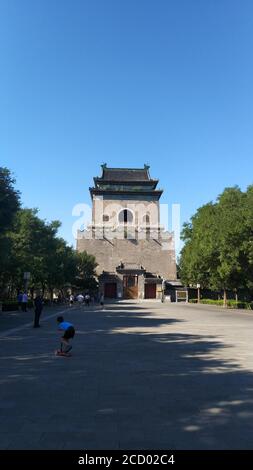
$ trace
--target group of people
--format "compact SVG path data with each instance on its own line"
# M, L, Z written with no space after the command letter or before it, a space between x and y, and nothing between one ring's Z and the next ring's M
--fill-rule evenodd
M91 301L91 295L90 297L89 293L84 294L86 295L80 294L78 294L76 298L77 302L80 304L84 302L85 304L85 305L89 306ZM93 301L95 300L93 299L92 299Z
M43 307L43 300L42 295L38 294L33 301L34 311L34 323L33 327L36 328L40 327L39 321L40 317ZM24 311L22 312L27 312L28 300L29 300L27 292L21 293L23 292L19 292L17 298L19 311L20 310Z
M65 356L70 356L70 350L72 349L72 345L70 344L70 340L74 338L75 334L75 329L72 323L68 322L64 320L63 316L58 316L57 319L58 326L58 330L63 331L63 335L62 335L60 344L60 348L56 350L56 355ZM34 308L35 312L34 321L34 328L40 327L39 321L40 317L43 307L43 299L41 295L37 295L34 301Z
M56 352L57 355L66 356L70 356L70 350L72 349L72 345L70 344L70 340L74 338L75 334L75 329L72 323L65 321L64 320L63 316L58 316L57 319L58 326L58 330L63 331L63 334L61 338L60 347ZM34 306L34 321L33 328L39 328L40 324L39 322L43 307L43 298L39 293L35 298L33 302ZM28 297L26 293L26 305L28 301Z
M63 316L57 316L58 329L64 333L61 338L60 347L56 352L56 355L66 356L70 356L70 350L72 349L72 345L70 344L70 340L74 338L75 334L75 329L73 324L69 322L64 320ZM33 301L34 309L34 321L33 328L40 328L40 318L43 308L43 297L38 293ZM72 293L69 298L70 306L72 306L75 300L80 304L84 302L88 307L91 301L95 302L95 299L91 297L89 293L84 294L78 294L75 298ZM18 295L18 304L22 311L27 312L28 296L26 292L22 293L20 292ZM104 295L100 294L97 300L102 307L104 304Z
M85 303L85 305L89 306L91 302L92 303L97 302L101 304L99 305L104 305L104 296L102 293L97 296L99 297L96 298L88 293L84 294L81 293L75 296L72 293L69 298L69 302L70 306L74 306L73 305L76 300L79 304Z
M42 311L43 305L43 300L41 295L37 295L33 302L35 315L34 316L34 328L40 327L39 323L39 319ZM27 292L21 293L23 292L19 292L18 297L18 308L24 312L27 312L28 299L28 295Z

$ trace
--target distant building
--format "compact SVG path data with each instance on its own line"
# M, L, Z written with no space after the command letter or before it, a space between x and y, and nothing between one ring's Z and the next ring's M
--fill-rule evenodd
M173 234L166 232L160 224L160 205L159 200L163 191L156 188L159 180L151 179L149 172L149 168L146 164L143 169L123 168L109 168L102 164L102 177L94 177L94 186L90 188L90 192L92 200L92 221L85 231L78 231L77 248L79 252L86 251L90 254L94 255L98 264L97 271L100 289L107 298L160 298L162 294L163 282L168 279L176 281L176 266Z

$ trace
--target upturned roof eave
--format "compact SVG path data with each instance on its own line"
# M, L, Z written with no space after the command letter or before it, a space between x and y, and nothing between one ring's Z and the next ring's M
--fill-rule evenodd
M114 179L106 179L102 177L95 177L93 178L95 185L96 183L111 184L125 184L130 185L135 184L144 185L155 184L157 185L159 181L158 179L151 179L143 180L137 179L133 180L121 179L122 180Z
M103 189L91 187L89 189L91 196L91 197L96 194L99 195L104 195L102 194L109 195L124 195L122 194L128 195L132 195L136 194L145 196L146 195L158 196L160 198L163 193L163 190L158 190L154 189L144 191L140 190L117 190Z

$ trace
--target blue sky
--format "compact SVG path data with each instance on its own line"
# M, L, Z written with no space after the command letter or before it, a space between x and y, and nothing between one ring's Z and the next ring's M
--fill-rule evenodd
M253 182L253 1L246 0L30 0L0 0L0 165L9 167L15 174L24 205L39 208L41 217L49 220L58 219L62 220L61 236L73 243L71 231L73 220L72 207L77 203L90 201L88 187L92 185L92 177L100 174L100 163L107 162L108 166L142 167L145 162L151 165L151 176L160 179L160 186L165 190L162 203L180 203L182 222L188 220L200 205L214 199L225 187L237 184L243 189Z

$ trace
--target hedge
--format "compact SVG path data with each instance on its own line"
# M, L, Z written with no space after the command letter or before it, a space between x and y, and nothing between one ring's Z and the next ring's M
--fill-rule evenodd
M0 300L0 311L16 311L19 309L19 305L17 301L15 300ZM52 302L48 299L43 299L43 302L44 306L48 306L52 305ZM28 300L27 305L28 308L33 308L33 302L30 298L30 300Z
M9 300L5 300L7 301L0 301L0 305L2 306L2 311L16 311L19 309L19 305L17 301ZM27 303L27 307L30 308L34 307L33 306L33 303L30 299Z
M233 309L248 309L253 310L253 302L249 302L239 301L229 299L228 301L227 299L227 307ZM225 304L224 303L223 299L219 300L207 299L201 299L199 303L213 305L222 306ZM198 299L191 299L190 298L189 303L198 303Z

